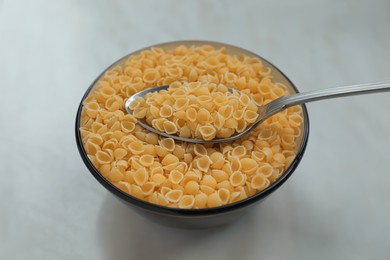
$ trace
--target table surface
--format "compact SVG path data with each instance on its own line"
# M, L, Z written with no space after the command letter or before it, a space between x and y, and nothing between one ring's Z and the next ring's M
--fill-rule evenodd
M284 186L246 216L237 222L221 229L199 230L177 230L149 222L118 202L89 174L78 153L74 136L74 123L77 107L85 90L98 74L114 61L130 52L156 43L186 39L199 39L225 42L251 50L265 57L285 72L302 92L342 85L390 79L390 3L386 1L329 1L325 0L273 1L76 1L33 1L0 1L0 120L0 259L261 259L387 259L390 254L390 171L389 156L390 134L390 93L377 94L322 101L308 105L311 131L306 153L298 169Z

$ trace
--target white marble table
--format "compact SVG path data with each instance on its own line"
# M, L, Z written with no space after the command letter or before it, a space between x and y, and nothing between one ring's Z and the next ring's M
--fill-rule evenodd
M298 170L285 185L251 213L235 224L218 230L177 230L151 223L118 202L89 174L77 151L74 138L74 120L78 104L85 90L98 74L116 59L139 48L161 42L184 39L199 39L221 41L244 47L260 54L282 69L301 90L312 90L348 84L390 79L390 5L388 1L309 1L148 1L51 1L47 0L35 1L5 0L0 3L0 259L275 259L390 259L390 170L389 157L390 135L390 93L325 101L308 105L311 127L310 138L305 156Z

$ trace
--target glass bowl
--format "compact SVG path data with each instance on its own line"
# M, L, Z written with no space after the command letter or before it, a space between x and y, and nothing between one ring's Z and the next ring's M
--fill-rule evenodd
M302 104L304 123L302 127L303 133L300 139L296 157L286 171L273 183L265 189L243 200L233 203L213 208L195 209L185 209L166 207L150 203L132 196L122 191L111 183L100 174L88 157L83 145L79 129L82 108L84 100L95 86L104 73L109 70L118 65L123 65L130 55L136 54L144 50L153 47L159 47L165 49L172 49L181 45L190 46L199 46L207 44L217 48L225 47L231 55L237 55L242 54L260 59L264 65L271 68L275 82L283 83L291 93L297 93L298 89L294 85L278 68L260 56L254 53L238 47L223 43L204 41L174 41L150 46L127 55L115 62L100 74L97 78L86 91L81 101L77 112L75 128L76 140L79 152L86 166L90 172L98 181L103 186L113 195L127 205L151 220L170 226L189 228L202 228L213 227L227 224L237 219L246 212L262 201L281 186L291 175L296 169L304 154L308 139L309 131L309 121L306 107Z

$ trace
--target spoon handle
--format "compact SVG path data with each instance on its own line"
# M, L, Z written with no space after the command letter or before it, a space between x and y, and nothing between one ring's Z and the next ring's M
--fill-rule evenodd
M281 97L265 105L265 109L264 113L262 117L268 117L287 108L292 106L315 101L340 97L373 93L383 92L390 91L390 81L386 80L388 81L383 81L370 83L351 85L308 92L293 94L295 95Z

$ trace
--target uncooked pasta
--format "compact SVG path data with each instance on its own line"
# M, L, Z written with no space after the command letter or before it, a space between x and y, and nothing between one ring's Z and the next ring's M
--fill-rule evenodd
M295 158L303 123L302 108L298 106L291 107L269 118L247 135L232 142L217 144L196 144L177 141L153 134L136 123L139 118L158 130L186 137L194 137L206 140L228 137L243 131L257 119L257 107L266 104L279 97L290 94L283 84L274 81L270 68L264 66L260 59L243 55L230 55L225 48L216 49L208 45L198 47L192 46L182 46L172 49L152 48L130 56L123 66L116 66L106 72L100 79L84 101L80 123L80 133L84 147L89 159L101 175L123 192L138 199L162 206L186 209L196 209L216 207L243 200L267 188L281 176ZM143 100L138 100L131 104L132 116L124 111L124 102L135 93L150 88L163 85L171 85L168 91L151 94ZM240 92L229 92L228 87Z

